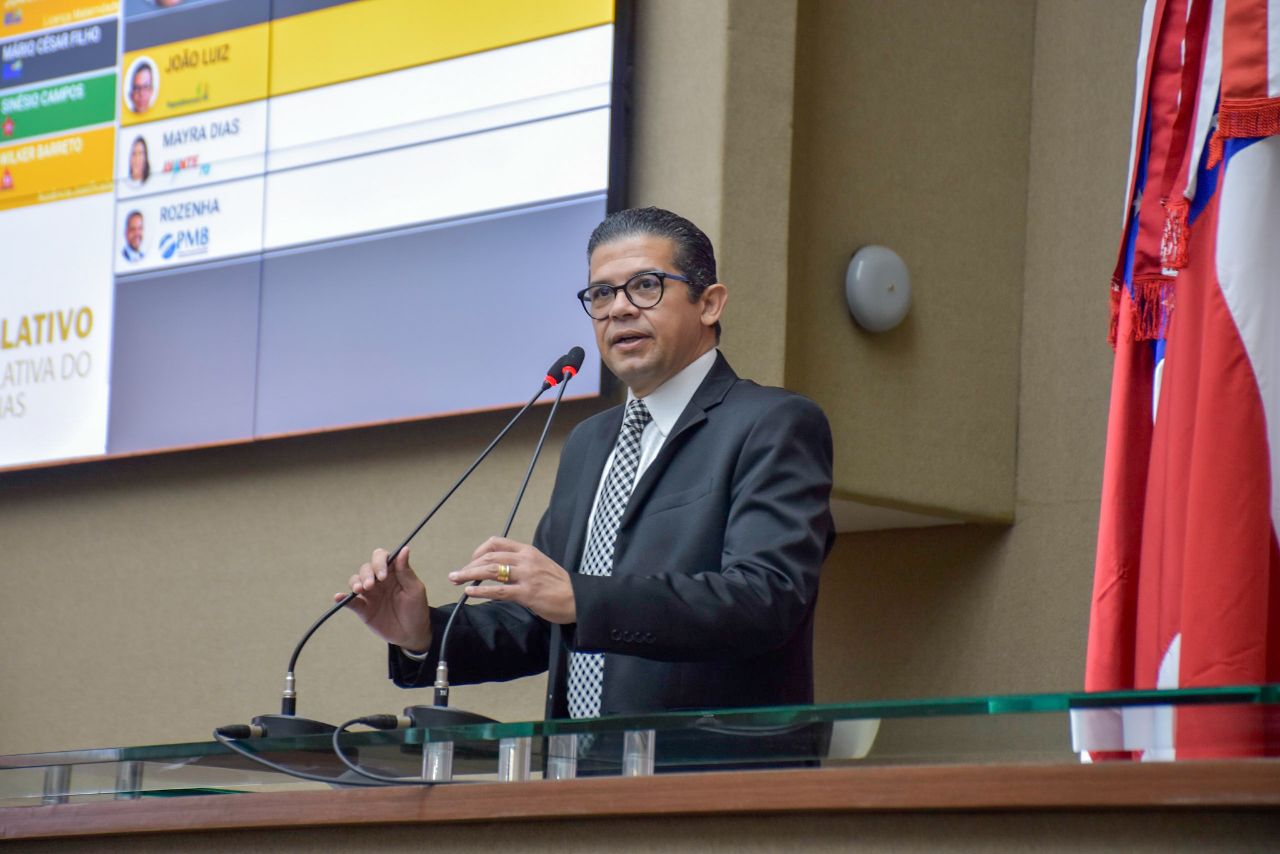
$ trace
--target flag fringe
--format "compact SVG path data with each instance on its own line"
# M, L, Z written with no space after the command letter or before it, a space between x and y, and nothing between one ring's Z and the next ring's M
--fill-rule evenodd
M1119 315L1121 304L1121 296L1124 290L1124 281L1118 277L1112 277L1110 291L1110 315L1108 336L1107 340L1113 350L1116 348L1118 336Z
M1164 338L1168 320L1173 308L1174 298L1174 277L1161 275L1136 276L1133 283L1133 299L1131 305L1134 312L1134 340L1155 340Z
M1130 340L1138 341L1155 340L1165 338L1168 323L1174 304L1174 277L1161 275L1136 276L1130 291L1129 311L1132 317ZM1118 339L1119 318L1125 291L1129 290L1122 279L1112 278L1110 292L1110 316L1108 341L1112 348L1116 347Z
M1171 201L1167 200L1162 201L1166 216L1161 242L1161 266L1168 269L1184 269L1188 263L1188 245L1190 236L1189 215L1189 201L1181 195Z
M1280 134L1280 98L1257 98L1253 99L1224 99L1219 108L1217 126L1210 141L1207 167L1212 169L1221 161L1224 149L1224 140L1259 138Z

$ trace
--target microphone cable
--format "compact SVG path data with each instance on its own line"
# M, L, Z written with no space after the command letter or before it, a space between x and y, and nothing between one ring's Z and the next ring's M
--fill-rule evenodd
M396 777L377 773L362 767L344 753L339 742L339 737L351 726L362 724L383 730L402 728L408 725L409 719L402 716L382 714L352 719L339 725L331 735L332 751L340 761L354 773L373 781L363 785L417 785L432 786L441 781L434 781L419 777Z
M229 750L257 764L278 772L300 779L340 786L371 787L381 787L388 784L384 782L371 782L329 777L288 767L254 753L237 743L240 739L249 738L260 734L253 731L260 728L247 725L231 725L213 729L213 739ZM345 763L349 764L345 756L340 754L339 758ZM343 726L352 726L356 722L349 722Z

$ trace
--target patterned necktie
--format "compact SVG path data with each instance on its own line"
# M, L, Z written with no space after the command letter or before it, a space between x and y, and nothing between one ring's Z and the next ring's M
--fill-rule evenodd
M641 400L633 400L628 403L624 420L616 442L614 458L599 499L581 570L584 575L611 576L614 548L620 519L626 507L634 485L640 457L640 441L643 430L653 417ZM572 718L595 717L600 713L604 666L604 654L572 652L569 661L568 696L569 713Z

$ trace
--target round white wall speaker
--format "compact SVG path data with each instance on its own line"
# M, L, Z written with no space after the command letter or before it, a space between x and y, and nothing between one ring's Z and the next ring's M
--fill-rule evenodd
M871 332L884 332L898 326L905 317L910 307L911 299L910 276L906 265L899 255L887 247L872 245L863 247L855 253L848 266L845 281L845 298L850 311L859 325Z

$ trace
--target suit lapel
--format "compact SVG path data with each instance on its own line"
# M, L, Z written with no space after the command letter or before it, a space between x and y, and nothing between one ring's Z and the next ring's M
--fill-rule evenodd
M635 485L625 510L619 522L619 528L625 528L640 510L671 459L690 432L707 420L706 412L720 403L738 378L721 353L717 353L716 360L711 370L696 391L675 424L656 457Z

